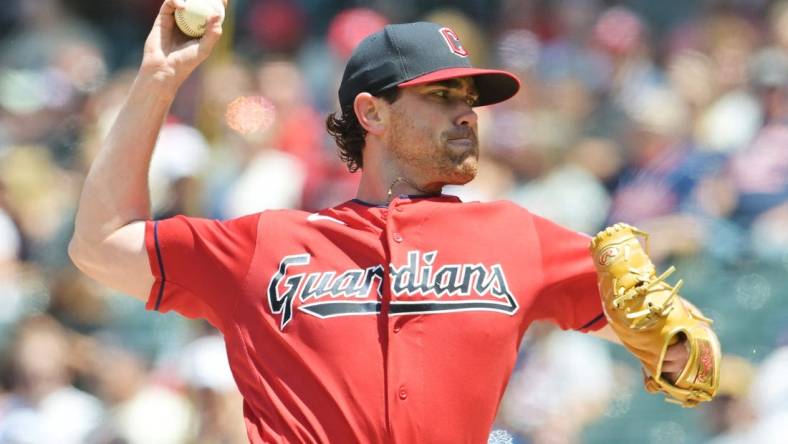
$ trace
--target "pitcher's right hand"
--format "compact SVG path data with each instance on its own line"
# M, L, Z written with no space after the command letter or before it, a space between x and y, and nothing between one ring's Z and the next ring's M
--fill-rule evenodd
M140 74L154 77L156 80L170 83L176 88L190 75L193 70L209 56L222 33L222 26L223 17L219 14L209 17L205 33L200 39L193 39L186 36L176 27L174 16L174 10L185 7L185 0L164 0L151 31L146 40L144 48L143 58L140 69ZM220 1L227 7L227 0L215 0Z

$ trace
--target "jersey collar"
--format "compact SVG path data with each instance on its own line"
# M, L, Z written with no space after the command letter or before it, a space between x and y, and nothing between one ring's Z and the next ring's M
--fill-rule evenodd
M456 196L443 194L416 194L410 195L406 194L402 194L392 199L392 203L398 201L410 201L414 202L424 200L439 202L461 202L460 198ZM348 202L350 202L358 204L363 206L377 208L385 208L390 205L371 203L355 198Z

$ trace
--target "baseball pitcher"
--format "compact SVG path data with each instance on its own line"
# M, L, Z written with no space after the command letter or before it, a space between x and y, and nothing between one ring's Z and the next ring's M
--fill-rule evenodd
M179 86L210 53L221 34L220 16L210 17L203 37L189 40L174 27L173 13L185 0L165 0L145 45L144 56L132 89L85 181L69 252L78 267L98 281L141 299L150 310L206 319L223 333L233 374L244 399L245 422L251 443L483 443L487 439L525 331L534 320L549 320L562 328L590 332L622 342L642 361L647 386L687 406L712 398L718 382L719 345L707 319L656 272L632 227L617 225L592 238L561 227L509 202L466 202L441 192L445 185L467 183L476 176L479 154L477 108L503 101L516 94L521 83L512 73L472 67L459 36L448 27L426 22L390 25L363 40L347 62L338 93L341 110L326 119L348 168L361 172L356 198L314 213L291 210L266 211L226 221L182 217L151 221L147 179L149 162L158 133Z

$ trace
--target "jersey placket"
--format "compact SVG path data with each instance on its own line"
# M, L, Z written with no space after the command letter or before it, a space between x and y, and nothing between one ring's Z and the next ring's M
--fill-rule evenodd
M393 443L415 443L423 431L420 424L422 399L425 394L422 387L423 378L422 373L423 366L422 319L420 315L392 315L390 310L386 310L388 330L387 363L387 385L388 419ZM397 300L398 296L394 294L391 277L391 266L400 267L407 262L408 252L419 249L416 244L417 228L412 215L413 208L408 208L412 202L408 199L394 199L390 205L386 220L386 230L389 264L385 294L389 304Z

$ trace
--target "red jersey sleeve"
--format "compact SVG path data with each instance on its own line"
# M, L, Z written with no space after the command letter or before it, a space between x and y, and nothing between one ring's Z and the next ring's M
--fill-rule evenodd
M533 215L534 226L540 245L543 282L537 298L536 310L539 318L549 320L556 323L563 329L572 329L584 331L597 330L606 325L597 285L597 274L588 248L591 238L587 235L570 230L541 217Z
M162 312L173 310L189 318L204 318L221 331L231 315L246 278L255 249L259 214L223 221L180 216L158 221L146 222L145 241L151 272L155 279L145 308Z

